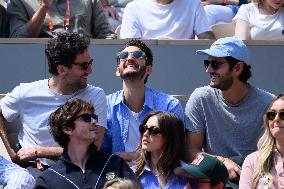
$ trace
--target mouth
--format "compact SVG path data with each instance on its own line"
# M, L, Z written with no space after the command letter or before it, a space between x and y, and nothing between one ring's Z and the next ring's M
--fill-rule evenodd
M143 139L142 142L144 144L148 144L150 142L146 139Z

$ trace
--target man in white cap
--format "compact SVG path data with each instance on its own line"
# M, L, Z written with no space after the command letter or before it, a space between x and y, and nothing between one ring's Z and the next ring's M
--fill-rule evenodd
M247 81L251 76L251 66L247 64L249 60L249 51L245 44L239 39L235 37L226 37L218 40L211 45L210 49L202 50L197 50L197 54L202 55L207 55L208 59L204 61L205 70L210 75L210 86L198 88L192 93L187 103L185 110L187 125L190 127L188 136L189 144L188 148L200 151L204 148L204 151L210 154L216 155L218 159L222 161L228 169L230 179L238 179L241 170L240 165L244 157L250 153L256 150L256 145L259 137L262 132L262 128L263 122L262 117L272 100L274 95L264 91L249 84Z

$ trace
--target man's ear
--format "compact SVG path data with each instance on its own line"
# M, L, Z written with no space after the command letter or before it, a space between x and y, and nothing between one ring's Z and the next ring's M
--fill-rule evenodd
M217 184L212 188L215 189L224 189L225 188L225 184L222 182L221 182Z
M149 64L146 68L146 72L149 76L152 72L152 66L150 65Z
M120 69L119 64L116 69L116 76L120 77Z
M234 67L234 69L237 75L240 75L242 72L244 67L244 63L240 62L238 62Z
M63 130L64 133L68 135L72 135L72 131L74 131L72 129L68 127L64 127Z
M58 65L57 68L58 75L59 74L65 74L67 72L68 68L66 66L62 65Z

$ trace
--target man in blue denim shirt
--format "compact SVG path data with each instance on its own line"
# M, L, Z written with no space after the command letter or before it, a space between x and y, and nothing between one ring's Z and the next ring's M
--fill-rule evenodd
M184 116L181 104L176 98L162 92L148 88L145 85L148 77L152 71L152 67L153 57L150 48L140 40L135 39L127 42L122 49L117 55L117 64L116 75L121 77L123 81L123 89L107 96L108 115L107 120L107 130L104 139L103 150L109 151L115 153L123 158L127 161L132 161L136 159L138 155L135 151L139 143L140 138L139 127L140 124L149 112L156 110L171 112L184 120Z

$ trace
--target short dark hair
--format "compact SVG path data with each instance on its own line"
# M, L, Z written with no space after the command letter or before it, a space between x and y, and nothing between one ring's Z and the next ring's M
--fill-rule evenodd
M235 65L239 62L243 62L243 70L239 76L239 80L243 82L243 83L247 83L247 81L252 75L251 70L251 66L240 60L238 60L230 56L229 57L225 57L226 61L230 62L229 63L229 70L231 71Z
M50 131L53 136L55 140L61 147L66 148L67 148L69 141L69 135L64 132L64 128L69 128L73 130L74 128L74 123L76 116L78 116L80 112L85 111L90 111L90 113L94 113L94 108L91 103L84 101L80 99L75 99L75 100L67 102L59 107L56 111L51 114L48 121L49 121Z
M63 65L69 68L71 68L72 64L75 59L77 54L82 54L88 47L90 43L90 39L88 36L81 34L73 32L74 33L70 33L64 32L66 33L59 33L53 38L49 40L47 46L45 50L45 52L48 62L49 69L49 73L55 76L58 75L57 68L58 65Z

